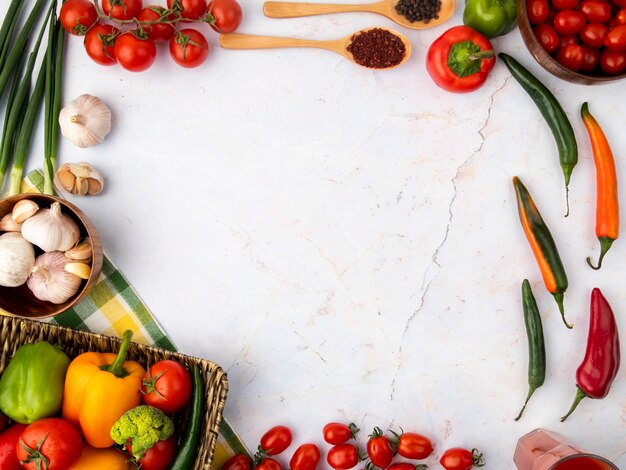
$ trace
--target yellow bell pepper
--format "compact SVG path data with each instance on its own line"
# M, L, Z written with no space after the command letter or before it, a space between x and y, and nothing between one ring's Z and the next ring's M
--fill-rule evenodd
M110 430L113 425L126 411L139 405L141 401L141 384L145 369L136 361L125 361L133 332L128 330L124 333L123 341L118 354L89 352L79 355L70 363L65 380L62 415L81 430L86 441L95 448L104 448L112 446L114 442L110 435Z
M84 443L79 460L72 465L68 470L131 470L135 467L129 461L128 456L114 448L98 449Z

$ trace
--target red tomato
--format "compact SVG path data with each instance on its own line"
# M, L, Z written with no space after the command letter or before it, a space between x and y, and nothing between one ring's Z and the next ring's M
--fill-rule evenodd
M275 426L269 430L261 437L260 444L261 447L266 454L272 456L280 454L290 446L292 441L292 434L289 428L282 426Z
M582 67L584 58L584 51L581 45L574 44L568 44L557 51L556 60L561 64L567 68L573 71L578 71Z
M578 6L579 0L552 0L552 5L555 9L560 10L566 10L570 9L572 10L576 8Z
M229 459L222 465L221 470L252 470L252 462L250 458L244 454L237 454Z
M554 20L554 28L559 34L566 35L578 33L585 25L585 19L582 13L572 10L564 10L556 13Z
M598 66L600 59L600 53L598 49L589 47L583 46L584 54L583 63L580 69L582 71L588 72L594 70Z
M96 10L94 4L88 0L67 0L62 6L59 15L60 22L66 31L74 35L85 35L89 29L98 19Z
M626 70L626 53L621 53L606 49L602 51L600 58L600 66L602 70L606 73L610 75L618 74Z
M168 414L172 414L183 409L191 397L192 387L192 383L190 375L184 366L177 361L169 360L162 360L152 365L144 375L141 392L142 391L144 403L157 408Z
M558 49L560 45L560 40L558 35L554 29L547 23L543 23L536 26L533 30L536 37L538 41L541 45L548 53L552 53Z
M334 470L349 470L358 464L359 460L358 450L353 444L342 444L333 447L328 451L327 458L327 462Z
M282 470L282 468L280 464L275 460L270 458L264 458L255 468L255 470Z
M426 468L426 466L421 466L419 465L417 466L413 464L405 463L397 463L392 465L386 470L415 470L418 468Z
M620 7L626 7L626 0L613 0L613 3L619 6Z
M117 60L115 56L114 47L115 41L120 32L120 30L108 24L97 24L91 28L85 36L84 45L87 53L92 60L101 65L107 66L116 64Z
M578 44L578 36L574 34L570 35L564 35L560 36L559 41L559 47L562 48L569 44Z
M546 21L550 13L550 9L547 0L529 0L526 5L527 5L527 13L529 20L531 24L538 24L542 23Z
M149 38L155 42L155 43L169 41L176 29L170 24L164 23L156 23L152 24L142 25L143 29L148 33ZM142 9L137 18L140 21L150 22L158 20L162 18L163 14L166 10L162 7L157 5L152 5Z
M459 448L453 448L444 452L440 460L440 464L447 470L470 470L474 465L479 466L484 466L484 461L483 456L475 448L471 452L465 449Z
M397 448L397 453L403 457L415 460L419 460L427 458L433 451L433 446L430 440L425 436L415 433L403 433L398 437Z
M213 21L210 21L210 25L216 32L223 33L233 33L239 26L242 19L242 8L236 0L210 0L207 10L207 13L213 17Z
M391 464L394 453L389 440L383 433L381 429L377 427L375 427L367 443L367 452L371 462L376 466L382 469L386 469Z
M315 470L320 460L320 453L319 448L314 444L308 443L302 445L296 449L290 461L289 468L292 470Z
M621 8L615 16L615 19L617 24L626 24L626 8Z
M0 434L0 469L5 470L22 470L17 454L18 440L20 435L27 427L28 425L16 423L11 426Z
M7 426L9 422L9 418L0 411L0 431L4 430Z
M121 66L127 70L134 72L140 72L148 69L154 63L156 56L156 48L154 42L148 39L141 39L136 36L132 30L119 36L116 41L114 48L115 55Z
M190 20L195 20L203 16L207 9L207 5L206 0L167 0L167 5L169 9L172 9L180 12L181 17Z
M165 440L159 441L149 448L139 462L141 470L167 470L176 455L177 445L175 436L173 435ZM127 448L130 453L132 453L132 448L129 444Z
M602 0L583 0L580 4L579 10L588 22L597 23L605 23L610 19L612 11L611 10L611 6L606 2Z
M192 29L183 29L170 39L169 48L172 59L179 65L186 68L193 68L202 64L207 58L209 51L209 47L208 43L204 37L199 31Z
M102 0L102 10L106 15L119 20L129 20L135 18L140 12L142 8L142 0Z
M353 422L348 425L341 423L332 422L324 426L323 431L323 435L325 442L334 445L342 444L355 437L356 434L359 430Z
M602 24L598 23L587 23L580 32L579 36L582 42L586 45L596 48L600 48L603 44L609 32L608 28Z
M30 458L29 462L21 465L28 470L38 470L42 468L49 470L65 470L79 459L82 448L81 437L77 430L66 420L59 418L45 418L30 424L21 434L16 448L18 460L24 461ZM47 465L43 464L47 461Z
M623 25L619 25L617 26L609 32L604 42L604 44L609 50L617 52L626 52L626 24Z

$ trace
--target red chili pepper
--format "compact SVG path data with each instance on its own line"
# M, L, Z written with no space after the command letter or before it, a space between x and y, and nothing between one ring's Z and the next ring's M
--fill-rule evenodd
M620 363L620 349L617 325L612 309L598 288L594 288L591 295L589 332L585 356L576 373L577 391L575 399L569 411L560 421L564 421L576 408L582 399L588 397L594 399L601 399L607 397L611 385L617 374Z
M433 42L428 51L426 62L427 70L434 82L440 87L449 92L461 93L470 92L482 86L495 63L495 57L491 43L485 36L466 26L454 26Z

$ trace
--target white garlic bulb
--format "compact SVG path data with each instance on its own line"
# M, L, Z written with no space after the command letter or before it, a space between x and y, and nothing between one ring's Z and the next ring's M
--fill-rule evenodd
M28 241L39 247L45 252L58 251L66 251L73 247L78 241L80 236L80 231L77 225L72 218L62 213L61 206L58 202L54 202L49 209L41 209L33 216L24 221L22 225L22 236Z
M83 94L71 102L59 112L59 123L62 134L65 137L78 147L84 148L99 144L101 143L111 130L111 113L109 108L97 97L87 94Z
M76 164L68 163L61 165L54 178L54 183L57 190L62 193L69 193L73 195L97 195L103 190L104 180L99 171L86 162Z
M32 273L28 279L27 285L37 299L50 302L56 304L60 304L65 302L75 295L79 290L82 280L75 275L66 271L65 266L68 261L63 253L55 251L49 253L45 253L36 258L35 266L32 269Z
M21 223L19 224L14 221L11 213L4 215L0 220L0 231L5 232L21 232Z
M35 255L33 246L18 233L6 233L0 237L0 286L9 287L17 287L25 283L35 263Z

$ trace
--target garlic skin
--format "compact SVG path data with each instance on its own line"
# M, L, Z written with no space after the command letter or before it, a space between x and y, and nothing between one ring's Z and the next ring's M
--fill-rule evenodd
M59 112L59 123L62 134L75 145L81 148L86 148L95 145L100 144L109 133L111 129L111 113L109 108L97 97L87 94L83 94L71 102Z
M67 260L62 252L54 251L55 252L45 253L36 258L35 265L32 269L32 273L27 281L27 285L37 299L55 304L61 304L67 301L77 293L82 282L80 278L73 274L66 271L65 267Z
M18 233L6 233L0 237L0 286L9 287L18 287L25 283L35 263L35 255L33 246Z
M22 236L28 241L39 247L45 252L60 251L66 251L73 247L78 241L80 237L80 231L74 220L62 213L61 206L58 202L54 202L49 209L40 209L36 214L25 221L22 225Z
M83 162L76 164L68 163L61 165L54 178L54 183L57 190L62 193L82 196L87 195L97 195L103 190L104 184L104 179L99 171L88 163Z
M23 223L27 219L36 214L39 209L38 204L33 201L27 199L23 199L16 203L12 210L11 216L14 221L19 224Z
M0 219L0 231L5 232L21 232L21 223L19 224L14 221L10 212Z

